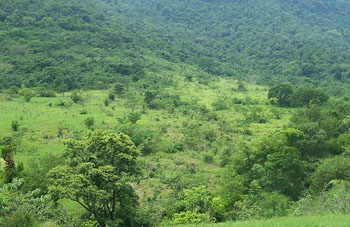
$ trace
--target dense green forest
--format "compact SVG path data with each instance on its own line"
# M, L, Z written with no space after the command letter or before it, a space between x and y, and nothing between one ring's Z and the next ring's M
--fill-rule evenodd
M170 226L174 225L225 222L246 224L245 220L285 217L281 222L287 220L312 222L314 217L332 220L340 225L348 220L350 209L350 0L292 0L243 1L239 0L61 0L1 0L0 5L0 152L0 226Z

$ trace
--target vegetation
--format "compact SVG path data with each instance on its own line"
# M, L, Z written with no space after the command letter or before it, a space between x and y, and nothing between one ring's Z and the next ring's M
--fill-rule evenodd
M56 1L26 0L5 0L0 3L0 50L0 145L0 226L150 226L193 225L207 223L211 225L259 226L348 225L350 191L350 79L350 16L350 2L346 0L273 1L269 0L259 3L255 1L201 0L176 1L164 0L69 0Z

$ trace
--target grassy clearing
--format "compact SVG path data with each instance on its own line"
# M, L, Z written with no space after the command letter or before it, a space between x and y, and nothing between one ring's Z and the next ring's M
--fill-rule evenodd
M72 103L69 93L59 94L52 98L42 98L36 97L26 103L22 97L16 97L10 98L5 95L0 95L0 137L12 135L11 123L14 119L19 122L19 131L15 133L21 138L21 143L15 157L15 161L23 163L25 169L33 158L48 153L58 154L64 150L64 140L71 138L79 138L85 135L89 130L84 123L85 118L91 117L95 119L95 128L113 131L119 130L125 123L117 119L126 118L133 110L142 113L141 118L135 125L157 132L161 136L153 146L153 152L140 158L144 172L144 178L135 186L142 202L152 197L159 201L166 199L170 191L169 182L176 181L177 177L181 175L182 185L207 185L214 188L220 179L221 170L220 157L222 147L233 146L241 140L248 141L254 140L280 128L289 122L291 109L282 109L268 105L266 87L254 85L246 85L248 91L242 92L237 90L237 81L225 78L215 78L207 85L199 83L196 79L188 82L182 75L168 74L176 83L170 86L166 86L162 92L179 96L181 101L189 103L189 106L173 110L163 109L158 110L145 108L143 102L144 96L135 88L131 88L125 96L118 97L106 107L103 103L109 92L100 90L84 91L80 93L85 101L81 104ZM196 149L186 147L183 151L175 153L165 153L165 147L188 138L193 143ZM205 105L208 109L216 114L219 120L205 120L202 114L190 109L196 105ZM266 123L262 123L246 120L253 112L266 120ZM217 110L214 106L215 101L220 103L222 99L227 104L226 108ZM202 132L207 132L215 138L211 143L206 140ZM234 104L233 97L248 103L246 104ZM63 127L63 138L58 137L58 127ZM211 161L204 161L204 155L213 157ZM69 208L75 209L75 204L67 204ZM224 145L228 140L230 145ZM248 130L250 133L241 133ZM277 110L279 117L275 116Z
M350 216L348 215L337 216L331 215L327 215L325 216L316 216L294 217L288 217L269 219L270 220L248 221L232 222L224 223L206 224L194 225L179 225L176 227L192 227L196 226L203 227L350 227Z

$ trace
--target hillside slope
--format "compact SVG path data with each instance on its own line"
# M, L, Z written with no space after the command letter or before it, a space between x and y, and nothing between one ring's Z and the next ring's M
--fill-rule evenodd
M48 1L5 0L0 3L0 39L2 52L0 70L2 82L0 88L27 86L49 86L59 90L66 90L78 88L106 88L105 84L118 81L122 75L143 77L146 71L155 71L154 66L147 63L144 57L149 55L177 63L187 63L204 70L211 74L232 76L246 79L252 82L260 82L272 84L276 81L286 80L317 85L327 85L331 81L349 82L350 76L350 4L347 0L326 1L322 0L303 1L299 0L292 1L274 0L262 1L190 0L186 1L154 0L150 1L130 0ZM333 93L339 94L339 89L334 89Z

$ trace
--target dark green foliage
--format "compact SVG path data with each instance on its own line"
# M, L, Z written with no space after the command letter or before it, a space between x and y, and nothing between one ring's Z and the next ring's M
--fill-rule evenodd
M203 161L206 163L213 163L214 160L212 155L210 154L205 154L203 158Z
M23 172L23 177L25 181L25 185L23 183L22 190L27 192L32 191L39 189L40 193L39 194L43 195L47 194L49 185L47 176L46 175L51 169L63 163L64 161L61 156L50 154L45 154L37 158L32 158L29 163L29 164Z
M7 216L2 222L0 225L0 226L5 227L30 227L35 226L35 221L32 215L29 213L25 211L16 211L16 212L11 215L12 216Z
M291 85L289 84L279 84L269 89L268 95L268 99L270 99L272 103L276 104L283 107L289 107L291 106L291 102L290 98L293 93L293 89Z
M269 89L268 96L272 104L275 104L282 107L297 107L308 106L313 104L322 105L328 101L329 97L323 90L316 88L298 87L300 88L295 89L289 84L279 84Z
M105 106L109 106L109 98L105 98L104 100L104 104Z
M52 90L51 90L44 88L38 88L37 91L37 95L40 97L56 97L56 95L54 91Z
M194 0L183 2L174 2L169 0L145 2L140 0L96 1L88 0L84 3L78 0L54 2L54 1L43 2L19 0L15 2L7 1L0 6L0 17L2 34L0 38L3 45L0 68L2 79L0 89L16 87L44 87L60 91L84 88L106 89L112 84L127 82L136 83L143 80L147 75L146 71L157 72L150 58L185 63L215 75L233 76L253 82L263 82L272 84L276 81L291 81L299 83L310 81L315 84L321 84L322 80L335 81L340 86L349 81L349 27L348 23L350 7L348 1L342 0L329 4L325 1L294 2L268 0L265 4L248 1L243 2L231 1L204 1ZM211 80L204 75L197 79L200 84L207 84ZM243 83L239 83L238 90L245 91ZM193 76L185 74L188 81Z
M333 180L343 180L350 181L350 175L349 171L350 167L350 158L349 151L347 151L343 153L343 154L322 160L317 168L311 177L311 181L312 189L318 192L322 190Z
M94 124L95 126L95 121L94 117L89 117L85 119L84 122L86 126L90 129L93 128Z
M20 176L26 180L20 191L8 192L14 185L0 189L0 219L6 216L7 225L30 226L34 220L41 222L54 217L51 200L45 194L49 191L58 204L64 199L71 199L87 210L82 219L96 221L102 226L146 226L166 218L175 223L194 223L220 221L234 219L267 218L286 215L290 205L308 193L318 202L324 200L336 207L330 198L343 199L340 204L347 212L349 170L347 150L350 144L350 103L348 99L330 99L328 94L339 96L349 94L350 68L350 3L345 0L327 1L323 0L265 1L190 0L182 1L160 0L77 0L47 1L24 0L0 2L0 88L5 100L21 96L29 103L34 96L47 97L34 99L36 105L59 92L95 89L110 89L96 106L107 115L124 116L114 128L110 120L94 115L91 107L82 107L91 110L83 123L90 129L95 129L95 119L103 122L100 127L125 133L131 137L135 145L123 134L104 135L92 132L89 137L81 141L69 141L64 163L56 156L45 156L31 160L22 174L14 161L15 145L1 144L5 184ZM28 143L33 140L46 143L50 137L57 143L62 143L63 129L60 125L57 131L58 138L54 138L56 127L64 122L53 125L53 132L31 137L32 129L21 125L21 130L13 135L23 135L27 143L17 151L27 151ZM49 104L50 111L64 111L77 118L71 103L84 104L82 93L72 92L70 102L65 96ZM126 147L141 151L145 155L160 152L144 159L145 175L140 182L134 178L140 171L135 166L135 153L130 157ZM271 85L267 96L276 107L270 111L265 97L256 97L255 88L265 93L264 87L248 85L247 82ZM68 125L65 129L64 138L79 138L83 131L76 131ZM238 79L238 87L218 82L229 81L214 76L229 76ZM138 201L134 188L139 190L144 211L135 211ZM219 91L226 86L233 92L240 92L236 98ZM208 100L197 100L189 94L211 96ZM275 128L279 130L261 139L260 135ZM12 131L18 131L18 121L12 121ZM166 205L162 203L168 195L171 201ZM122 144L125 152L113 148ZM213 183L210 188L200 186L208 182ZM80 226L66 218L66 224ZM129 108L119 115L120 107ZM30 121L29 117L20 121L24 124ZM266 128L255 123L269 123ZM50 181L45 177L50 168ZM87 110L81 109L80 114L87 114ZM278 107L293 107L296 109L284 109ZM173 175L167 171L176 168ZM175 161L166 164L167 158ZM292 113L292 123L287 122ZM148 207L153 212L149 218ZM220 167L225 167L222 175Z
M75 92L72 93L70 97L71 97L71 100L75 103L83 103L83 101L84 101L82 96L75 91Z
M123 93L125 89L123 84L118 83L114 85L114 92L116 95L120 95L123 94Z
M150 105L152 101L156 98L156 94L155 93L150 91L146 91L145 94L144 100L146 103L146 104Z
M131 112L128 116L129 121L134 124L136 124L137 121L141 119L141 114L138 112Z
M110 92L108 95L108 99L112 101L116 100L115 99L115 96L113 92Z
M13 121L12 120L11 125L12 130L16 132L17 131L18 131L20 125L19 125L18 121Z
M329 97L325 92L320 89L312 88L305 88L301 87L301 88L296 89L292 96L291 94L290 99L293 106L307 106L313 104L323 104L327 102L329 98Z

